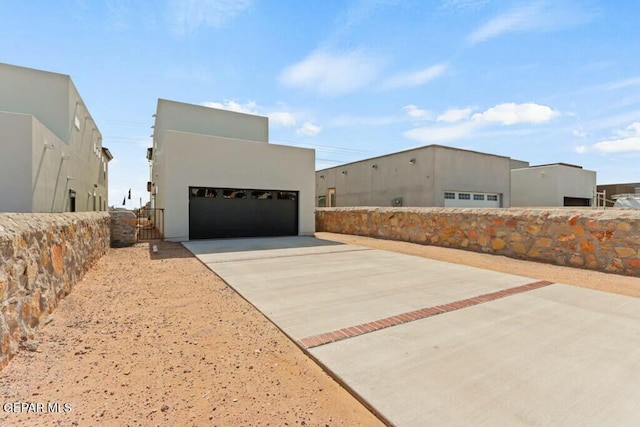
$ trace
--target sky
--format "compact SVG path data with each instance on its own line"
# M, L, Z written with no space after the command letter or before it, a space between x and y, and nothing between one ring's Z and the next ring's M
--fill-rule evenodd
M109 166L109 204L118 206L131 187L133 208L148 201L149 166L144 154L152 142L153 117L158 98L269 116L269 142L316 149L316 169L320 169L430 144L438 144L500 155L537 164L565 162L596 171L598 184L640 182L640 2L636 0L551 0L547 1L491 0L91 0L0 0L0 62L70 75L114 156Z

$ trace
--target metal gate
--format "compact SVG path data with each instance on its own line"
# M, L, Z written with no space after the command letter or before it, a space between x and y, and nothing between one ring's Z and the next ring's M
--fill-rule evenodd
M137 217L137 221L138 241L146 241L150 240L163 239L164 233L164 209L142 208L138 210Z

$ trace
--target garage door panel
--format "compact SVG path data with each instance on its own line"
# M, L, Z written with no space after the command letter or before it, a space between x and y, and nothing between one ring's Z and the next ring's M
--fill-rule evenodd
M223 238L236 237L252 237L294 235L298 235L298 196L294 200L282 199L231 198L220 197L224 192L216 192L216 197L194 197L195 192L190 189L189 221L189 239ZM252 194L248 190L245 194Z

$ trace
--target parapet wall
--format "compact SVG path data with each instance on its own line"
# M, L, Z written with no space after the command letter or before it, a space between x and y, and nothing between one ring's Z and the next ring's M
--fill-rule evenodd
M316 210L316 230L330 232L404 241L502 255L510 257L640 277L640 210L615 209L601 210L531 209L407 208L364 208L320 208Z
M36 338L36 327L58 306L58 301L66 296L83 275L109 248L110 236L110 218L106 212L86 213L36 214L0 213L0 370L4 367L20 346Z

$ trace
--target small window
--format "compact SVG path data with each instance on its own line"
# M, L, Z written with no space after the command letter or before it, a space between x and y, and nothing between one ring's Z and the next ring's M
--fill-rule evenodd
M470 200L471 198L469 193L458 193L458 199L461 200Z
M244 199L247 197L245 191L241 190L231 189L224 189L223 192L223 198L228 199Z
M320 207L326 207L326 196L319 196L318 198L318 202L317 206Z
M496 201L498 200L498 196L496 195L487 195L487 200L490 201Z
M251 195L252 199L257 199L264 200L273 199L273 195L271 191L259 190L254 190Z
M277 193L277 197L278 199L289 200L295 200L297 199L297 195L296 192L282 191L281 191Z
M473 196L473 200L476 201L483 201L485 200L485 196L482 194L474 194Z
M217 192L215 189L211 188L202 188L194 187L196 188L191 188L191 197L194 198L214 198L217 196ZM149 190L151 186L149 185Z
M455 193L451 192L445 192L444 194L444 198L447 199L455 199Z

